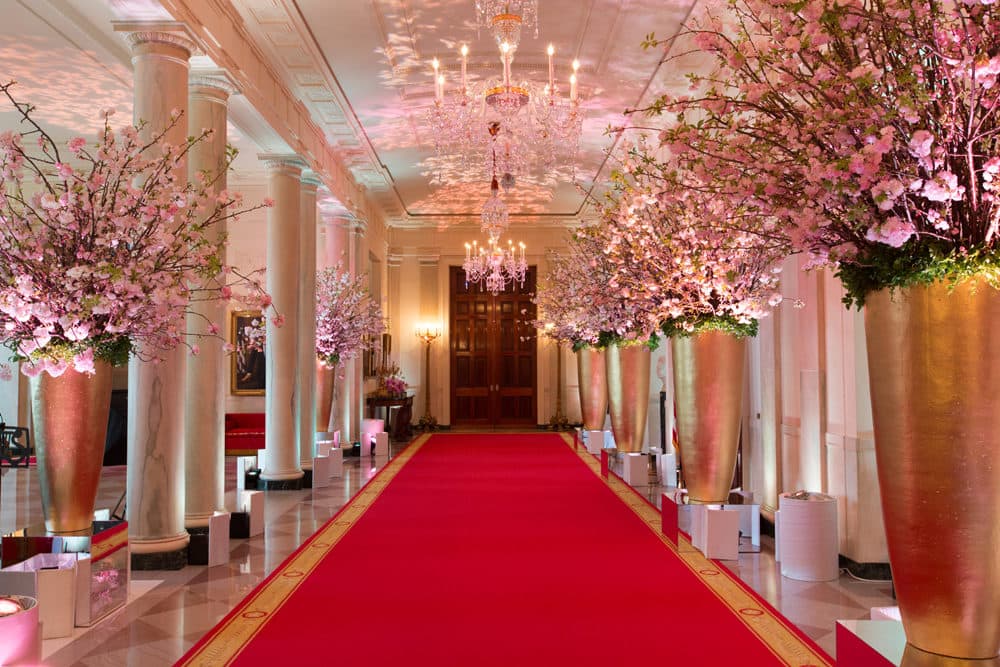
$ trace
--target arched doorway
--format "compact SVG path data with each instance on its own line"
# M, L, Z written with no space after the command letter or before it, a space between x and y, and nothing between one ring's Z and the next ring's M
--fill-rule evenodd
M536 267L530 266L523 286L514 285L497 295L492 295L479 284L466 284L464 269L452 266L450 270L450 315L451 423L456 426L509 427L534 427L537 423L537 335L530 323L535 317L535 306L531 299L535 291Z

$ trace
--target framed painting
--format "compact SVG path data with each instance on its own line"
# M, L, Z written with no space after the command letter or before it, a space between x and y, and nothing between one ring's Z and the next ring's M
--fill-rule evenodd
M235 311L231 313L231 342L234 349L231 355L231 393L237 395L265 395L265 321L259 310Z

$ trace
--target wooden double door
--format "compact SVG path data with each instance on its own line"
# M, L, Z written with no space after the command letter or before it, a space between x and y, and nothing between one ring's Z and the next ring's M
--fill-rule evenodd
M478 284L466 284L464 270L460 267L450 267L451 397L451 421L453 425L493 427L498 426L519 426L532 427L537 424L536 378L537 334L531 322L535 317L535 305L531 300L535 290L536 270L531 266L522 287L516 284L493 296Z

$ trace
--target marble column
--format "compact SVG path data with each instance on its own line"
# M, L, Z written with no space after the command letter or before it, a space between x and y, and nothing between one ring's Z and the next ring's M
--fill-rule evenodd
M267 211L266 286L275 307L285 321L282 327L275 326L273 313L266 313L265 448L259 485L262 490L301 489L303 484L303 472L299 464L296 418L298 395L296 384L298 360L298 317L301 209L300 192L301 162L294 158L265 158L268 172L268 191L275 204Z
M360 439L360 433L361 421L364 417L364 400L363 351L359 353L351 362L351 371L348 376L350 389L348 396L350 416L350 433L352 442ZM351 272L353 276L363 275L367 278L369 265L366 232L368 227L364 221L355 219L352 227L351 248Z
M198 335L194 342L200 349L199 354L188 362L185 404L185 525L189 528L205 528L215 511L225 511L224 488L224 427L228 358L222 348L224 339L209 332L212 324L225 331L226 306L223 300L206 300L193 303L188 316L188 332ZM211 137L192 148L188 160L188 173L192 181L200 172L208 172L215 181L214 189L217 193L227 188L226 160L228 98L236 89L220 76L192 74L189 83L189 102L188 133L194 137L207 128L213 132ZM225 235L225 223L215 225L210 233L216 242ZM219 285L218 279L209 279L204 286L210 288Z
M171 351L139 350L141 356L159 356L159 364L133 357L129 364L127 506L132 569L179 569L185 565L189 536L184 526L185 469L184 464L184 396L188 348L181 346ZM195 45L180 34L150 31L128 33L127 38L131 49L134 72L134 119L146 121L140 136L147 139L171 123L171 110L186 110L188 102L188 59ZM188 122L183 117L165 136L164 140L174 145L183 144L188 133ZM181 164L179 178L187 179L186 166Z
M316 427L316 380L317 376L316 339L316 273L315 268L317 260L317 189L323 183L313 172L305 172L301 179L300 206L301 223L300 234L299 285L299 314L298 331L299 349L297 369L297 379L298 395L296 420L298 432L298 447L301 467L306 473L307 481L311 481L312 460L315 455Z

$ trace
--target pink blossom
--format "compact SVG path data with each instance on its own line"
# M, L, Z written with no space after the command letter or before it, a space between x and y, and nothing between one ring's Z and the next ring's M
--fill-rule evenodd
M880 225L874 225L870 227L866 235L867 240L883 243L896 248L899 248L915 234L916 230L912 223L907 222L896 216L893 216Z
M274 199L269 197L265 197L262 201L262 205L265 207L270 208L274 206L275 204Z
M92 348L87 348L87 349L73 356L73 367L78 373L94 374L96 370L94 363L94 352Z

